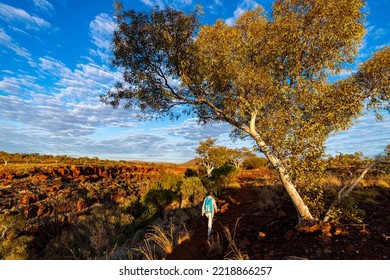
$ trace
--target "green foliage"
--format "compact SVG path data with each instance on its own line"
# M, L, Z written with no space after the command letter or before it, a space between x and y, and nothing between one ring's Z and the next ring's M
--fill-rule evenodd
M302 193L302 197L304 201L309 208L313 216L318 218L320 217L325 213L327 204L324 193L324 189L320 186L316 185L318 186L313 186L301 188L300 191Z
M186 202L190 202L190 206L196 205L197 204L202 201L205 196L207 192L206 188L203 185L202 180L197 177L190 177L184 179L182 185L181 183L180 191L182 198L182 205L188 203Z
M249 157L244 160L243 165L244 169L251 170L249 169L254 169L267 167L268 163L268 161L266 158L255 156L257 155L252 155L254 156Z
M25 218L22 214L15 215L7 214L0 214L0 259L7 260L24 260L30 258L29 247L33 243L33 238L24 234L23 229L27 222Z
M208 137L203 141L199 141L199 145L196 149L196 153L200 156L200 164L206 168L207 176L210 177L214 169L219 167L229 161L229 151L226 147L222 146L217 146L216 143L217 139L215 139Z
M175 197L175 193L171 190L165 189L150 189L142 198L142 203L148 207L155 207L159 213L160 212L163 211L164 208L171 203Z
M347 196L338 201L336 205L334 205L334 207L331 213L330 218L333 222L346 223L363 223L364 215L365 217L365 212L361 209L358 206L354 198L349 196Z
M178 199L178 196L183 179L183 175L179 174L167 174L151 185L148 189L146 193L142 195L141 200L142 204L149 208L155 208L160 213L165 207L171 203L176 199Z
M218 187L222 188L226 188L233 185L237 182L237 175L239 174L239 170L236 167L229 164L225 164L215 169L212 174L212 179Z
M170 190L173 192L177 192L179 189L184 176L182 175L184 174L167 173L161 178L152 184L149 188L152 189L161 189Z
M233 166L229 164L224 164L218 168L214 169L212 173L212 176L208 177L204 177L202 178L202 182L205 187L207 191L211 191L218 195L221 193L222 189L233 186L237 186L237 177L239 173L239 170Z

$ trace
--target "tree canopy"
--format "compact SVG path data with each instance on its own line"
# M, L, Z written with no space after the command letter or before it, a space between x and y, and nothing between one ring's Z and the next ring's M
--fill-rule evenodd
M375 110L379 114L381 109L389 109L389 86L390 46L385 47L364 63L354 74L343 80L331 82L329 77L340 72L355 59L365 32L363 7L364 0L275 0L270 16L261 7L245 12L230 26L221 20L212 25L201 26L198 17L200 13L199 8L189 14L169 8L164 10L154 10L150 12L125 11L121 4L116 3L116 18L118 27L114 34L114 65L123 68L124 83L119 83L103 97L103 101L116 107L121 104L128 108L139 108L144 116L176 116L182 113L196 115L201 123L226 121L234 127L236 136L251 138L276 169L286 189L302 218L307 220L314 219L297 190L297 183L321 168L315 161L324 155L324 143L331 133L350 127L356 117L360 116L364 107Z

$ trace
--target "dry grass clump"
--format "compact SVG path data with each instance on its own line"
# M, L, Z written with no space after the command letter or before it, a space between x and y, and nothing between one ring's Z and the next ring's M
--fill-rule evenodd
M390 175L387 174L379 176L371 177L364 179L361 182L362 187L377 187L386 188L390 188Z
M151 243L148 239L144 239L144 245L134 249L134 250L138 252L147 260L158 260L158 258L156 252L155 244L151 244Z
M258 209L256 210L262 210L273 209L278 203L279 197L278 190L276 186L271 187L263 186L265 187L260 187L256 188L257 198L257 203L256 205Z
M147 233L145 238L150 241L154 242L162 251L164 255L167 254L171 254L173 250L174 246L174 236L175 226L171 223L168 228L168 233L165 232L160 226L156 225L151 227L151 232Z
M216 237L213 237L207 241L208 250L207 252L207 256L211 257L214 256L218 256L222 253L223 249L223 246L219 235L217 232Z
M225 235L229 244L229 250L225 255L225 259L228 260L249 260L249 256L246 254L242 253L238 246L236 245L235 240L235 236L238 224L240 218L238 218L235 225L233 232L233 234L227 226L223 227Z
M182 223L181 226L180 230L178 234L177 243L177 245L181 245L184 242L188 240L190 240L191 234L190 236L190 232L187 229L184 223Z
M337 177L333 175L328 175L327 177L322 179L321 182L324 187L334 188L338 188L342 187L343 184L341 180Z
M147 260L154 259L165 259L166 256L172 253L175 246L181 244L185 241L191 239L191 235L183 222L180 226L176 226L171 222L165 231L162 226L158 225L151 226L150 230L145 234L143 245L134 250L138 252Z

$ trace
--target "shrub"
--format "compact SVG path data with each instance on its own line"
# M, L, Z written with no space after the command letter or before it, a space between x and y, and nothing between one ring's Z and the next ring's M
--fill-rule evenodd
M220 195L222 189L230 187L235 186L238 184L237 177L238 179L239 169L236 169L233 165L227 164L213 170L212 175L211 177L204 177L202 178L202 182L207 191L211 191L214 192L217 196Z
M267 166L268 161L266 158L262 158L257 156L251 156L253 157L246 158L243 164L243 168L248 170L253 169L263 168Z
M150 186L150 189L161 189L170 190L173 192L177 192L179 189L181 184L184 177L184 174L166 173L162 178L155 182Z
M168 205L172 202L175 197L175 193L171 190L165 189L150 189L142 198L142 203L148 207L154 207L160 212Z
M352 222L355 223L363 223L364 215L365 217L365 212L362 210L358 208L358 206L355 201L354 198L347 196L340 200L334 207L332 211L331 217L330 217L333 222L348 223Z
M182 207L184 204L184 206L188 204L191 206L195 205L202 201L207 192L206 188L203 185L202 181L197 177L190 177L184 179L182 184L180 188L180 192L182 197Z
M0 215L0 259L9 260L24 260L30 258L29 247L33 243L33 238L24 234L23 229L27 222L25 218L22 214L15 215L5 214Z

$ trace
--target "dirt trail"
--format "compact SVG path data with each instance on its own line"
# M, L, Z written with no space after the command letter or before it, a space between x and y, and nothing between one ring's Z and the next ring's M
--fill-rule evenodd
M224 227L228 227L232 233L237 220L251 213L250 212L251 207L248 207L248 205L255 202L255 198L253 190L248 187L242 187L242 188L231 190L219 198L217 198L217 203L219 210L214 218L213 225L212 239L216 240L217 238L224 239ZM192 259L196 260L205 259L221 259L220 255L211 254L208 251L210 246L207 240L207 218L201 216L198 220L194 220L188 225L188 229L192 232L191 239L178 246L168 258L169 259Z

